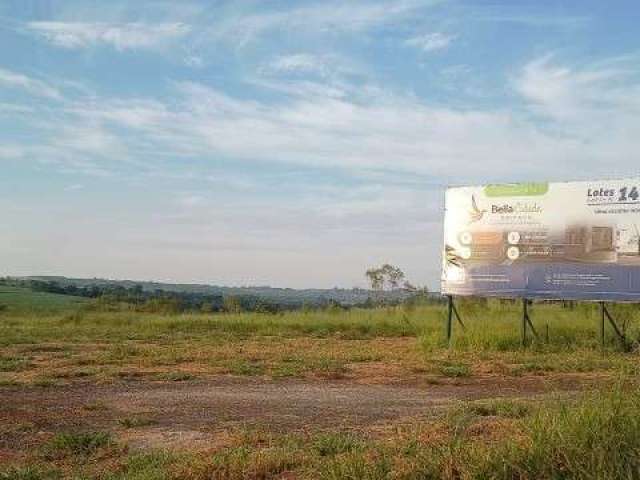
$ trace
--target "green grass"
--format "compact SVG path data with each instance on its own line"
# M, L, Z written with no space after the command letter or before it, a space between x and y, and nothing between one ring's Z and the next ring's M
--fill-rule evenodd
M70 306L75 304L73 299L63 304L67 310L49 315L32 315L25 313L10 315L0 324L0 341L6 345L22 343L38 344L72 339L76 342L91 341L104 341L114 344L113 359L136 355L135 347L127 343L134 341L172 341L212 338L223 341L227 338L245 338L261 336L361 339L388 337L418 337L426 351L445 348L444 336L445 306L425 306L406 310L400 307L371 310L354 309L337 314L323 311L293 312L277 315L255 313L162 315L131 312L98 312L70 310ZM460 309L466 327L464 332L458 325L454 325L453 349L457 351L509 351L520 350L520 307L516 304L502 304L495 302L481 305L462 301ZM598 329L599 313L596 304L584 304L572 310L555 305L540 304L532 306L532 317L540 336L538 340L531 337L532 349L542 352L563 352L586 348L593 349L598 348ZM611 307L620 322L627 321L627 335L632 342L640 338L640 309L633 306L615 305ZM608 341L613 350L618 346L609 331Z
M62 312L67 312L87 305L89 301L87 298L41 292L35 292L29 289L16 287L0 286L0 305L4 306L0 314L9 315L34 313L39 314L54 314Z
M0 471L0 480L56 480L60 478L59 473L54 470L41 468L36 466L27 466L23 467L16 467L10 468L4 471Z
M118 424L122 427L126 429L139 428L154 425L158 423L156 420L147 416L128 416L122 418L118 420Z
M187 372L169 372L158 376L158 379L167 381L178 382L190 381L196 379L194 375Z
M74 456L90 456L98 450L112 445L113 443L110 433L105 432L63 432L55 435L45 446L47 457L65 456L69 455Z
M124 342L134 340L146 340L155 341L206 338L217 338L223 341L225 337L245 338L255 336L313 337L318 338L338 337L348 339L362 339L378 337L388 337L417 336L421 330L418 325L409 324L402 320L403 313L401 309L376 310L356 310L334 314L323 312L291 312L281 315L273 315L256 313L234 314L203 314L164 315L127 312L88 312L80 314L36 315L26 315L10 317L0 325L0 341L5 344L54 342L72 339L77 342L92 341Z
M465 325L464 329L455 323L452 347L456 351L492 352L521 350L521 332L520 328L522 315L521 304L508 302L503 303L497 300L482 302L460 299L458 308ZM530 309L530 314L538 335L537 339L529 331L529 348L537 352L567 352L583 349L598 349L600 345L598 336L600 317L599 305L592 303L582 303L573 308L563 308L557 304L542 304L534 304ZM616 304L609 307L620 326L625 325L629 341L637 343L640 338L640 308L634 305ZM426 350L438 349L444 346L442 329L428 327L423 330L421 341ZM608 323L606 325L608 348L618 349L619 345ZM440 317L444 323L444 311L440 311Z
M31 384L43 377L50 378L53 370L70 382L87 374L98 379L149 375L160 379L174 376L229 373L233 375L287 377L313 376L335 379L347 378L352 370L364 371L368 362L398 365L406 372L420 373L454 378L472 377L476 371L514 376L575 372L612 372L633 376L640 374L636 353L624 354L608 329L606 356L601 353L598 337L599 312L596 304L585 304L571 310L556 304L535 304L530 312L541 337L523 350L520 343L520 305L506 303L460 301L459 308L465 323L465 330L456 324L451 348L444 342L445 306L392 307L368 310L360 309L339 312L299 311L276 315L252 313L166 315L130 312L99 312L88 309L63 311L45 315L26 313L6 315L0 325L0 357L0 372L12 373L11 379ZM611 309L621 325L625 320L628 339L636 344L640 334L640 307L615 304ZM385 339L401 339L406 341L402 351L388 350L380 341ZM422 360L415 356L421 348ZM198 370L188 371L197 364Z
M445 363L440 368L440 372L443 376L448 377L458 378L463 377L467 377L471 376L471 369L468 364L458 363Z
M308 479L462 479L640 479L640 391L633 386L640 372L637 352L622 353L609 331L607 350L601 352L597 336L599 317L597 305L584 304L572 310L549 304L535 304L530 311L541 338L524 350L520 344L520 305L507 303L461 301L459 307L465 323L465 331L455 324L452 346L448 349L444 338L445 306L398 307L370 310L291 312L280 315L258 314L210 314L168 315L128 312L96 312L73 301L54 308L30 308L27 301L49 302L45 297L23 296L24 305L0 313L0 387L19 388L26 384L57 388L58 382L94 382L111 379L187 381L216 374L285 377L305 376L339 380L356 374L381 376L386 368L437 383L449 383L482 374L509 377L598 372L621 378L626 385L568 400L559 398L548 401L497 399L462 403L438 417L397 426L383 433L315 431L311 425L304 433L289 434L249 432L235 443L204 454L192 452L178 454L158 452L129 453L107 432L65 432L57 434L22 466L0 467L0 480L66 478L194 480L295 478ZM639 340L640 307L624 305L611 307L616 318L625 323L629 340ZM110 420L115 432L152 425L152 419L139 415ZM85 405L84 409L98 413L108 407L98 402Z
M322 433L316 437L313 443L314 450L322 457L328 457L361 450L364 448L365 443L353 434L340 432L334 433Z
M119 470L115 472L110 472L103 476L103 480L168 480L175 477L172 476L169 469L178 458L168 453L162 452L145 453L135 454L127 458Z
M563 402L556 408L539 409L537 413L523 423L522 430L526 441L516 442L506 439L493 446L474 445L470 450L469 470L473 478L564 478L607 479L638 478L640 470L640 394L636 391L631 392L617 389L612 392L599 392L588 395L575 405Z
M511 399L493 399L495 400L472 402L467 405L466 409L469 413L483 417L525 418L532 410L532 406L524 402Z
M0 356L0 372L12 372L21 371L29 368L30 364L29 360L25 357L9 356Z

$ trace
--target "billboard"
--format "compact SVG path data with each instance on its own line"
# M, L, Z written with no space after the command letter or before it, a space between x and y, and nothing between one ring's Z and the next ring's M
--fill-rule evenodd
M640 300L640 178L614 180L556 183L529 183L448 188L445 199L444 244L441 290L443 294L533 298L632 301Z

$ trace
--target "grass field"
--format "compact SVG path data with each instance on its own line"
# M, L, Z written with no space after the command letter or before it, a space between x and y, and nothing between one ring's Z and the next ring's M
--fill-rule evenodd
M611 311L624 327L632 350L624 352L608 329L606 350L600 349L598 305L581 305L572 309L550 304L533 305L531 313L540 337L523 350L520 344L520 305L514 304L461 302L460 309L465 325L464 331L456 325L451 348L444 341L445 305L262 314L160 315L123 311L102 313L89 301L3 288L0 303L9 307L0 313L0 479L80 478L193 479L238 478L405 479L438 478L640 478L640 392L635 385L640 368L634 342L640 337L638 311L632 306L614 306Z
M87 299L78 297L40 292L34 292L30 290L22 288L0 285L0 309L5 310L8 312L21 315L30 313L47 314L69 311L79 307L87 303Z

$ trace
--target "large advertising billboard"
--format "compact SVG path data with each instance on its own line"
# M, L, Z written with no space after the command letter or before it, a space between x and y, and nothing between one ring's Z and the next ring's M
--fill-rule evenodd
M443 265L441 289L443 294L538 298L625 301L640 301L640 178L618 180L553 183L529 183L448 188L446 192L445 205Z

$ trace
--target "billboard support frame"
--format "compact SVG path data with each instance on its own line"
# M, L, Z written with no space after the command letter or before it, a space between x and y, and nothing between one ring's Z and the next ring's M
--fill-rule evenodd
M526 347L527 343L527 331L529 326L533 334L535 339L538 340L539 338L538 334L531 320L528 307L532 301L526 298L523 298L523 305L522 328L522 347Z
M453 318L454 314L463 331L465 331L465 326L457 309L454 302L452 295L448 295L448 310L446 330L447 336L447 342L449 347L451 347L452 340L453 334Z
M601 321L600 326L601 346L604 350L605 344L605 318L607 319L620 342L621 346L623 350L627 350L628 346L625 333L623 327L622 331L612 316L607 307L605 301L600 302L601 308Z

